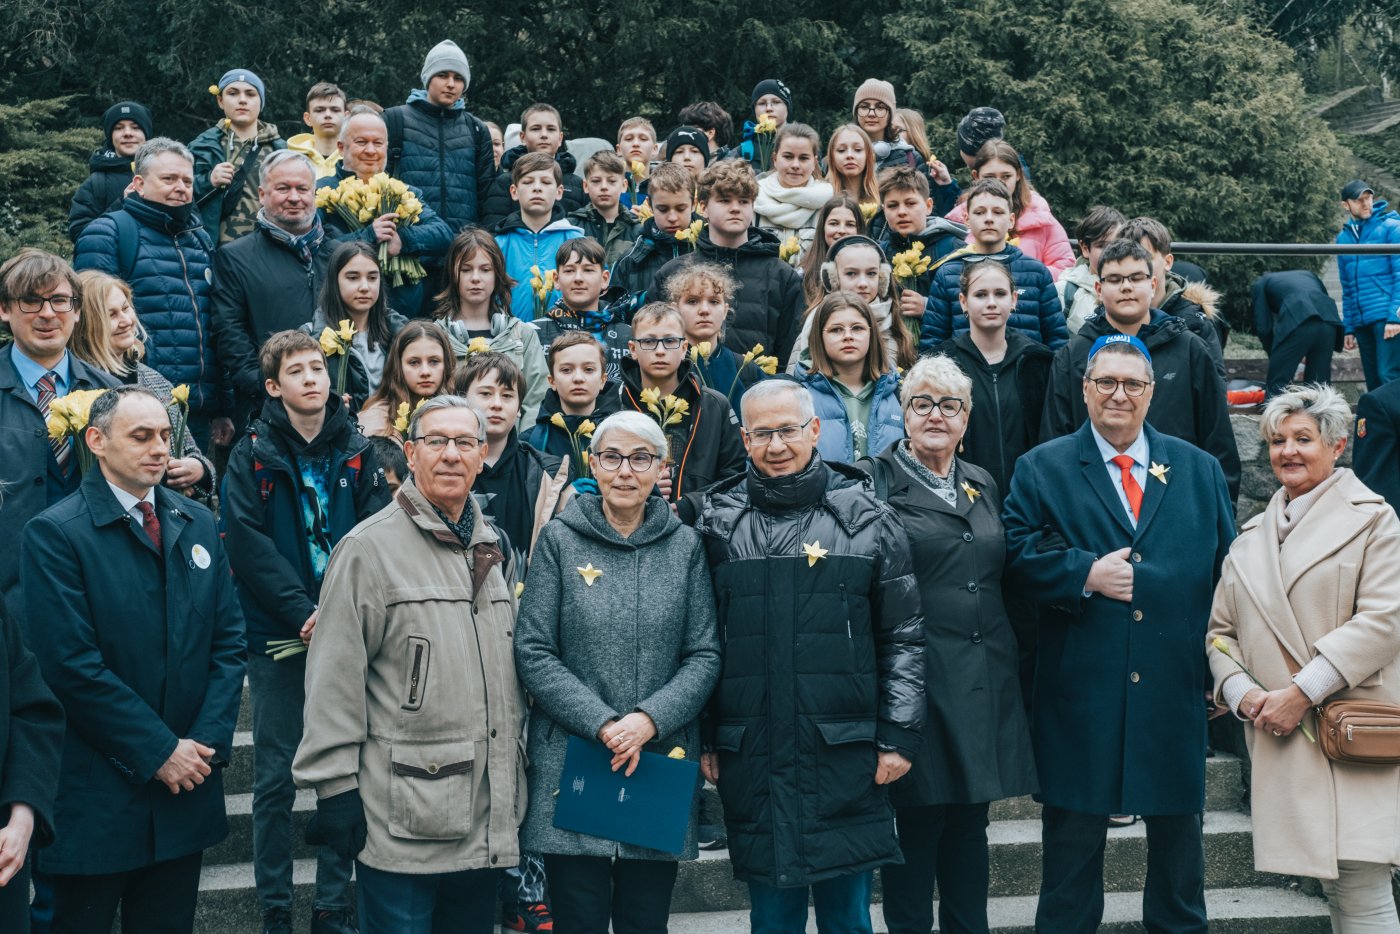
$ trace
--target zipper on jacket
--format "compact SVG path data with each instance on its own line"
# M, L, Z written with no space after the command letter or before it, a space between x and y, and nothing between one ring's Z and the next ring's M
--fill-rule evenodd
M413 663L411 671L410 686L408 701L409 705L415 704L418 698L421 672L421 665L424 647L420 644L415 646Z
M445 133L444 126L446 114L439 114L438 125L439 180L440 190L440 213L446 215L447 200Z
M203 401L205 381L204 373L205 369L203 338L199 304L189 281L189 269L179 243L179 234L172 237L177 255L179 256L182 267L182 278L192 303L198 343L197 349L199 361L198 371L199 377L200 396Z
M843 606L846 616L846 623L848 638L853 643L853 636L850 607L848 597L847 585L843 582L839 587Z
M998 462L1001 467L1003 477L1010 477L1010 472L1005 460L1004 432L1002 422L1002 411L999 387L999 371L992 371L994 405L997 429L996 433L998 449Z

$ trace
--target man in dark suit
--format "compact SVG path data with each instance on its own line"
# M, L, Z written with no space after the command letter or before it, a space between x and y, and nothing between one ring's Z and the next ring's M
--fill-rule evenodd
M1255 332L1269 356L1266 393L1269 398L1276 395L1293 382L1298 364L1306 360L1303 378L1304 382L1330 382L1332 353L1343 350L1343 328L1337 306L1318 277L1307 270L1287 270L1264 274L1254 281L1251 290L1255 320Z
M1384 497L1392 506L1400 508L1400 381L1393 381L1361 396L1356 406L1355 439L1353 453L1353 467L1356 474L1370 489Z
M1081 386L1089 420L1077 431L1030 450L1018 465L1004 510L1009 574L1041 607L1032 735L1041 787L1043 834L1043 873L1036 929L1061 933L1096 931L1103 914L1103 860L1108 814L1142 814L1147 826L1149 872L1142 910L1147 930L1206 934L1202 833L1206 720L1204 643L1215 583L1235 530L1229 493L1220 461L1194 446L1145 426L1154 380L1150 351L1138 338L1116 333L1095 340Z
M94 400L84 439L96 459L77 492L28 523L21 540L25 635L69 718L55 800L55 843L40 854L40 867L54 883L54 934L108 934L120 905L124 930L168 934L192 932L203 850L227 836L220 768L229 760L244 671L244 622L213 516L206 508L158 485L169 459L171 424L165 407L145 388L124 385Z

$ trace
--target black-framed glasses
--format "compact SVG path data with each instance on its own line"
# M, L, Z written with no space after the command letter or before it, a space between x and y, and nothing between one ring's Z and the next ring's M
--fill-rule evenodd
M1128 275L1114 275L1102 276L1100 280L1102 284L1108 287L1113 288L1121 287L1125 282L1134 285L1140 285L1147 282L1153 277L1148 273L1136 273Z
M443 453L450 444L454 444L460 452L467 453L473 451L480 445L484 443L484 439L471 436L462 436L454 437L439 435L424 435L412 440L424 446L435 453Z
M776 438L780 440L785 444L791 444L795 442L801 437L803 432L811 423L813 419L809 418L801 424L784 426L772 429L761 429L745 430L745 433L752 445L759 447L767 446Z
M633 338L642 349L650 351L655 351L659 345L667 350L674 350L680 347L684 341L683 337L667 336L669 337L659 337Z
M883 113L889 113L889 107L883 103L879 102L862 102L856 106L856 112L863 115Z
M628 463L634 472L641 473L649 470L654 463L662 459L659 455L648 452L635 452L629 455L624 455L612 449L591 453L590 462L598 468L610 473L620 469L624 461Z
M1132 397L1141 397L1152 382L1135 379L1115 379L1106 377L1102 378L1088 379L1101 395L1110 396L1114 394L1120 385L1126 395Z
M22 312L29 314L39 314L47 304L55 314L62 314L72 311L76 306L76 298L71 295L55 295L44 297L30 295L18 297L17 302Z
M965 405L965 400L959 397L946 396L936 399L926 394L914 395L909 401L908 406L916 415L927 417L936 409L946 418L954 418L962 411Z

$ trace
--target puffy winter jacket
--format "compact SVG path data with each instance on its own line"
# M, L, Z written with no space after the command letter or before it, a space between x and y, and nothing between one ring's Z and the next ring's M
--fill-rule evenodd
M676 240L674 235L662 232L653 218L649 218L641 226L630 248L613 267L610 283L626 290L633 298L638 307L647 301L661 299L663 294L660 289L655 289L655 281L658 273L670 261L689 254L695 249L692 245Z
M1343 290L1343 319L1346 333L1352 333L1365 325L1400 322L1400 254L1367 256L1338 256L1339 274ZM1338 244L1400 244L1400 214L1388 210L1386 200L1379 200L1374 203L1371 217L1363 222L1350 219L1343 226L1336 239Z
M857 429L865 434L868 457L881 453L892 443L905 437L904 418L899 399L899 376L893 372L887 373L875 382L867 423L862 426L852 426L844 399L831 378L819 372L799 368L796 377L808 390L822 428L818 443L818 451L826 462L855 463L859 456L856 451L854 441Z
M529 152L523 144L511 148L502 154L501 170L490 187L481 212L481 225L489 228L494 226L519 209L510 192L512 167L517 160ZM579 210L590 203L582 188L582 181L574 172L577 163L575 157L561 146L555 158L562 174L564 195L557 203L560 210L566 215Z
M1161 310L1185 321L1188 329L1202 339L1210 351L1218 372L1225 378L1223 347L1228 339L1230 329L1225 317L1218 307L1221 295L1204 282L1190 281L1172 271L1167 271L1167 294L1160 304Z
M878 742L913 757L924 719L924 641L920 603L904 527L893 511L876 500L869 479L857 467L827 463L814 453L811 464L797 475L769 478L750 470L700 496L698 521L716 593L724 667L704 724L721 763L719 784L735 877L776 886L803 886L898 860L899 849L887 787L874 783Z
M234 178L237 185L213 186L209 175L215 166L228 160L225 148L229 133L220 122L204 131L188 145L194 157L194 195L205 229L216 244L228 242L251 231L257 210L261 163L275 151L287 148L275 125L259 121L257 134L250 143L238 144Z
M621 362L630 357L628 343L632 336L630 319L633 308L631 297L621 288L610 288L601 296L598 310L576 313L561 300L555 302L543 316L530 323L537 332L539 343L543 349L544 366L547 370L549 350L554 341L568 331L582 330L592 335L603 345L609 379L621 379Z
M1008 320L1008 327L1022 332L1055 350L1064 345L1069 338L1052 276L1044 265L1011 246L1007 246L997 255L1000 261L1009 263L1018 294L1017 306ZM964 260L959 255L944 263L935 274L922 323L920 345L920 353L927 353L940 343L969 328L968 319L958 303L959 283Z
M89 161L90 174L79 187L73 198L69 213L68 224L69 237L75 244L85 228L94 219L110 210L119 207L133 178L133 163L131 157L121 156L106 145L95 150Z
M711 241L709 227L704 227L699 235L695 252L671 261L657 273L655 285L658 293L664 293L667 279L694 262L709 262L728 267L739 284L725 332L725 345L741 354L747 353L756 344L763 344L763 353L777 356L780 370L786 366L800 327L804 302L800 275L778 256L780 244L773 234L751 227L746 242L734 249L717 246Z
M494 229L495 238L504 255L507 275L516 282L511 298L511 308L514 315L522 321L531 322L535 316L535 297L531 283L533 267L538 267L541 273L554 269L557 250L563 243L583 236L583 231L564 217L557 206L552 221L538 232L532 231L523 221L518 212L509 216ZM551 304L559 297L556 289L546 300Z
M1152 308L1150 320L1136 333L1151 353L1155 383L1146 421L1160 432L1177 437L1218 458L1233 499L1239 494L1241 464L1227 405L1225 385L1203 340L1190 332L1184 320ZM1118 333L1101 309L1055 355L1042 419L1041 438L1042 442L1076 432L1087 417L1082 388L1090 348L1097 337Z
M192 205L174 207L149 202L135 194L125 198L121 211L135 220L139 238L130 275L120 268L120 235L115 211L91 222L77 243L74 264L76 270L97 269L126 280L132 289L135 309L148 334L144 361L176 385L188 384L191 412L210 415L225 413L223 368L215 355L210 308L212 243Z
M386 172L421 190L423 201L442 217L449 229L449 241L465 224L482 223L481 210L496 174L490 134L483 122L467 111L461 99L451 108L445 109L429 102L423 89L415 89L406 103L385 112L390 135L390 150ZM400 125L403 136L397 138L395 132Z
M621 207L614 222L607 222L591 202L581 208L568 214L568 219L583 230L585 235L598 241L605 249L605 264L610 268L614 268L618 261L630 251L641 226L631 211Z
M1056 280L1067 270L1074 266L1076 259L1065 229L1054 216L1046 200L1037 191L1031 191L1031 202L1016 219L1013 234L1017 246L1023 253L1045 265ZM966 225L967 219L966 203L961 203L948 212L947 218Z

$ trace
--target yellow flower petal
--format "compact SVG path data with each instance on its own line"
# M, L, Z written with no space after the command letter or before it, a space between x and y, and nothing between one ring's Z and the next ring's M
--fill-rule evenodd
M171 397L174 402L181 405L188 405L189 387L185 384L181 384L172 388Z
M561 413L556 412L551 416L550 421L551 425L558 428L567 430L567 426L564 418Z

